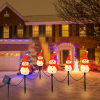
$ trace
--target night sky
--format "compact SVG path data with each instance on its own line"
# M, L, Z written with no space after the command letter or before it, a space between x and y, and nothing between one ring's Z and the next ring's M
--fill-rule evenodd
M5 3L7 2L19 12L24 16L37 15L55 15L56 13L56 12L52 4L52 2L57 1L55 0L0 0L0 7Z

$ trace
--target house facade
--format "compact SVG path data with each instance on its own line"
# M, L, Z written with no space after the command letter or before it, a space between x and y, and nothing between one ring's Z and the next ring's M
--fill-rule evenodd
M0 62L1 60L0 70L17 70L19 65L20 59L23 54L27 49L28 51L30 44L31 46L34 41L35 43L39 42L41 47L43 51L45 62L47 64L51 53L54 51L56 52L57 56L57 63L62 66L65 64L66 59L69 54L71 54L71 58L74 64L75 59L77 59L79 62L87 49L88 51L88 57L89 59L94 61L99 64L100 64L100 27L91 23L92 24L74 24L73 22L69 21L62 21L61 19L54 15L45 15L35 16L37 15L31 16L23 16L12 7L8 4L4 4L0 9ZM7 67L9 61L10 62L9 65L11 66ZM10 56L5 56L8 54ZM6 63L3 62L5 60Z

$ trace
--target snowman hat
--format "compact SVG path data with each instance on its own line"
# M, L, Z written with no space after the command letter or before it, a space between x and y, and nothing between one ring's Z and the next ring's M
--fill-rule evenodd
M38 56L39 57L43 57L42 54L42 50L41 50Z
M71 55L69 55L66 60L66 61L69 60L71 61Z
M22 62L28 62L28 58L27 60L28 57L28 54L26 54L23 59Z
M51 60L55 60L56 62L55 57L55 53L54 51L50 57L49 62Z
M86 51L82 59L82 60L85 59L89 59L87 58L88 52L89 51Z

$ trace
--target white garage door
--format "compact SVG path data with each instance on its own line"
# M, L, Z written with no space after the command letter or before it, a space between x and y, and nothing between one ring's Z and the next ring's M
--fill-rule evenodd
M8 71L13 70L18 70L20 63L20 52L16 51L0 51L0 70L10 70ZM4 57L3 55L4 53ZM18 54L19 54L19 55L18 56Z

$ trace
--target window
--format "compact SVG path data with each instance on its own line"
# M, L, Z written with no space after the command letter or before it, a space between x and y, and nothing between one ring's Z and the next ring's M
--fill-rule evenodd
M98 64L100 64L100 49L95 49L95 62Z
M46 25L46 37L52 37L52 25Z
M18 26L17 29L17 37L19 38L23 38L23 26Z
M9 38L9 26L4 26L3 31L3 38Z
M94 34L95 36L99 36L100 34L100 26L96 25L94 25Z
M32 37L38 37L39 35L39 26L33 26L32 31Z
M62 25L62 37L69 37L69 25Z
M80 25L79 26L79 35L82 37L86 36L86 25L82 25L84 24Z

